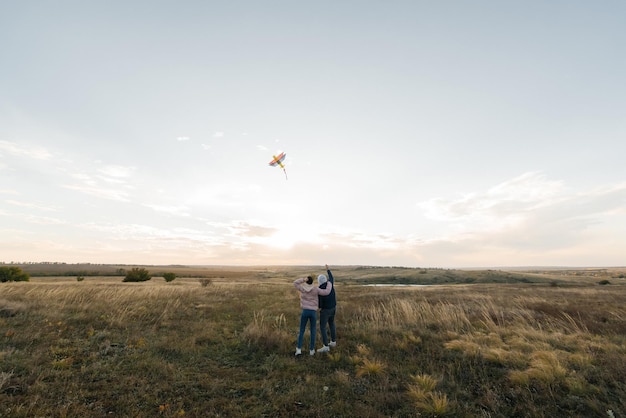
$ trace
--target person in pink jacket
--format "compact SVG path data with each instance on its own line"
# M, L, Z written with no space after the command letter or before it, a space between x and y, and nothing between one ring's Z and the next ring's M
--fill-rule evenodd
M295 287L300 293L300 304L302 309L300 321L300 329L295 356L300 355L307 323L309 323L310 333L310 355L315 355L316 329L316 324L318 305L318 296L326 296L332 291L332 285L330 282L325 290L313 285L313 276L309 276L306 278L298 278L293 283Z

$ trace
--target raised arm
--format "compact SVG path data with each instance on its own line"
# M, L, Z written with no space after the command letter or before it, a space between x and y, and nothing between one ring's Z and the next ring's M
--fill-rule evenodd
M334 285L334 278L330 269L329 268L329 267L326 263L326 268L328 276L330 283L333 283Z
M304 278L297 278L293 283L294 287L299 290L301 290L301 284L305 282L306 279Z
M327 287L324 289L316 287L319 296L325 296L329 294L331 292L333 284L330 282L328 282Z

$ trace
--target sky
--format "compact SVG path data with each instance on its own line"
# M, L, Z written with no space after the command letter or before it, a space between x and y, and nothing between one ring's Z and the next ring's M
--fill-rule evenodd
M363 265L452 268L519 266L626 266L626 3L622 1L417 1L196 1L130 0L82 1L0 1L0 261L170 265ZM280 151L286 152L285 171L267 164Z

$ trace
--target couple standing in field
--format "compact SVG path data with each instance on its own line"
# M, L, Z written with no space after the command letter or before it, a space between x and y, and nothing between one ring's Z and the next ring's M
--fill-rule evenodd
M301 350L305 331L307 323L309 323L310 331L310 355L315 355L316 330L317 312L320 308L320 330L322 337L323 347L317 350L317 352L326 352L330 351L330 347L336 347L336 329L335 325L336 297L334 286L334 278L327 264L326 269L329 278L322 274L317 277L318 284L316 287L313 283L313 277L301 278L296 279L293 284L300 293L300 304L302 309L300 321L300 328L295 355L301 355ZM328 335L328 327L330 332L330 343Z

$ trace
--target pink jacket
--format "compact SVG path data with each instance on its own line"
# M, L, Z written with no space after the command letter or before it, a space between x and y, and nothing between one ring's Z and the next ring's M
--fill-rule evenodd
M326 296L331 292L332 288L332 283L328 282L327 289L322 289L316 286L315 283L310 285L306 283L306 278L297 278L293 283L295 287L300 293L300 304L302 309L317 310L318 308L318 295L322 296Z

